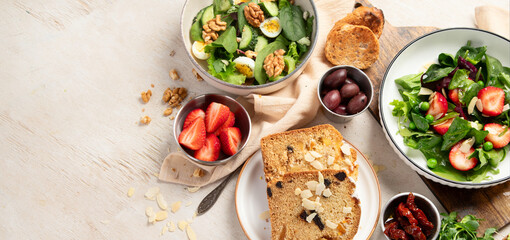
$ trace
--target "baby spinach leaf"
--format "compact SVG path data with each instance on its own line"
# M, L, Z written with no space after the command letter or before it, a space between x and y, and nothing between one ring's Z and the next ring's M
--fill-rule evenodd
M412 74L406 75L397 79L395 79L395 82L405 90L408 91L416 90L417 89L419 90L421 87L421 80L420 80L422 73L417 73L419 74Z
M464 69L458 69L455 73L448 87L449 90L452 90L456 88L461 88L463 89L468 86L475 83L473 81L469 80L469 71L468 71Z
M285 37L291 41L297 41L302 38L306 36L306 28L305 23L303 17L303 13L301 9L297 6L293 5L288 5L281 8L279 14L280 20L282 27L282 32Z
M477 47L479 48L472 47L468 42L468 45L461 47L457 53L456 54L455 58L456 60L460 56L467 60L473 64L475 65L479 62L481 61L487 50L487 46Z
M466 136L469 137L475 137L475 145L479 145L483 143L484 142L484 138L488 135L489 132L488 131L478 130L474 128L471 128Z
M415 123L417 129L424 132L428 130L429 126L427 119L426 119L422 116L413 112L414 113L411 113L412 118L414 123Z
M458 66L457 65L456 59L453 55L446 53L441 53L438 58L439 63L443 66L454 67Z
M427 83L437 81L447 76L451 72L456 68L454 67L443 67L438 64L432 64L427 70L424 75L423 79L423 83Z
M309 16L306 20L306 36L309 36L310 37L313 31L313 26L314 16Z
M211 47L223 47L227 52L232 53L236 52L238 46L236 34L236 29L233 27L228 27L215 41L210 44Z
M471 128L471 127L470 123L468 121L461 118L455 118L452 123L448 130L443 137L443 142L441 148L442 151L449 151L451 147L464 138L469 132Z
M500 73L504 71L504 69L500 61L497 59L491 56L487 55L485 55L485 59L487 74L487 81L486 86L493 86L501 88L503 88L503 84L499 81L499 77Z
M240 5L238 9L238 15L237 13L238 19L237 23L238 27L237 29L243 30L244 26L248 24L248 23L244 14L244 8L249 4L248 2Z
M489 151L484 151L489 163L493 167L497 167L502 160L506 157L506 154L508 150L508 145L507 147L500 149L493 149Z
M478 84L472 84L467 87L463 97L461 99L460 97L460 102L466 105L468 105L472 99L473 97L477 96L478 93L483 87Z

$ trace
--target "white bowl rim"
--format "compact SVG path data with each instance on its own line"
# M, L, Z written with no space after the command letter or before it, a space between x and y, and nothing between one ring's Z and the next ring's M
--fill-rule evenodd
M276 81L272 82L267 82L261 85L237 85L226 82L213 76L203 69L201 65L197 63L194 57L193 57L188 49L186 49L186 53L188 57L191 61L195 68L203 74L207 75L208 77L221 84L230 87L238 89L258 89L268 87L277 84L286 80L294 74L289 74L282 78ZM292 73L296 73L300 69L306 66L306 64L310 58L315 48L317 40L319 27L318 26L319 18L317 14L318 13L317 9L313 0L309 0L314 12L314 24L315 34L313 34L311 41L311 45L305 57L301 63L296 67ZM186 0L186 1L181 12L181 18L180 22L181 32L181 39L184 44L185 38L184 34L190 34L184 32L184 26L183 21L184 11L187 5L191 0Z
M427 178L439 183L444 184L441 180L449 184L446 185L452 186L459 185L476 187L496 185L510 180L510 175L500 179L496 180L480 182L481 183L466 182L456 181L439 176L428 172L419 165L409 158L404 152L397 144L392 136L387 132L388 128L384 116L384 111L382 111L382 100L384 86L390 69L395 61L405 50L416 42L431 35L448 31L464 30L481 32L493 35L506 41L510 43L510 40L503 37L495 33L480 29L460 27L454 28L449 28L437 30L427 34L425 34L415 39L410 42L399 51L392 60L387 67L382 81L380 85L379 98L379 111L381 122L386 133L388 139L390 139L394 148L400 152L401 160L403 155L407 161L411 163L416 168L420 170L419 173L423 172Z

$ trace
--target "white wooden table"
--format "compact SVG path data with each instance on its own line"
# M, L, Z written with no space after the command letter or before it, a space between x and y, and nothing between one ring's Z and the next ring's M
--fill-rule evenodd
M148 225L144 211L147 206L157 207L155 202L144 199L143 195L149 187L158 186L168 202L183 201L183 207L176 213L168 214L171 221L191 220L198 203L216 184L205 187L194 193L189 193L184 186L159 182L155 176L167 152L178 149L171 133L173 122L162 114L166 107L160 100L166 87L187 87L191 96L208 92L218 92L206 83L195 80L180 37L179 18L184 0L115 1L65 1L61 0L43 1L14 0L0 2L0 239L157 239L166 221ZM349 123L335 125L347 139L357 146L377 165L384 166L378 175L382 191L383 203L396 193L409 190L426 195L443 211L441 206L419 177L398 159L389 146L378 123L367 113ZM406 1L372 0L373 4L383 10L388 21L395 26L474 27L474 7L483 4L492 4L509 10L509 2L505 0L489 0L481 2L474 0L441 1ZM246 239L235 214L234 195L235 181L231 181L215 206L204 215L193 219L192 226L199 239ZM153 99L146 105L140 101L140 92L152 89ZM178 231L162 235L163 239L186 239L185 232ZM184 81L174 81L169 78L168 70L176 68ZM139 118L146 115L153 119L148 126L138 124ZM328 122L321 113L310 125ZM136 188L135 194L129 199L126 194L130 187ZM383 239L379 227L371 239Z

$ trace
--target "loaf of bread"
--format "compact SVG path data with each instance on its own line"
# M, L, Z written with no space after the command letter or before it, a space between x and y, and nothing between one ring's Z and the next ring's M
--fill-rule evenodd
M353 238L358 229L361 214L361 210L358 199L352 196L355 189L355 183L342 170L329 170L315 171L293 172L284 174L282 178L274 180L268 183L267 192L270 214L272 240L296 240L300 239L313 240L345 240Z
M356 162L357 155L355 150L344 144L342 136L334 127L328 124L324 124L308 128L293 130L267 136L261 139L261 152L263 157L265 177L267 182L271 182L274 178L281 178L285 173L294 172L329 169L344 170L350 178L357 180L358 170L358 166Z

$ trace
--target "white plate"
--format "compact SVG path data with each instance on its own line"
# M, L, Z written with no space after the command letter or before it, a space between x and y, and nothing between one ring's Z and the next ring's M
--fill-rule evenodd
M247 237L252 240L267 240L271 238L271 229L270 222L260 218L260 214L268 210L268 204L266 194L266 184L264 176L262 157L260 150L253 155L253 157L246 162L238 178L236 187L235 200L237 215L241 226ZM375 172L365 156L355 147L358 155L357 162L359 165L359 173L356 191L361 203L361 217L358 231L353 240L364 240L369 239L376 227L379 216L381 204L381 199L380 186Z
M496 175L492 175L493 179L483 181L479 183L465 182L461 182L448 179L441 177L430 171L426 165L426 160L420 151L408 147L404 144L402 136L396 134L398 127L397 119L392 116L392 107L388 104L395 99L402 100L394 80L405 75L411 74L415 74L421 71L425 65L435 61L440 53L449 53L454 54L470 40L473 46L487 46L487 53L490 55L499 59L504 66L510 66L510 41L502 37L489 32L477 29L465 28L454 28L441 30L425 35L411 42L396 55L388 67L381 85L380 93L379 106L381 121L382 125L390 144L403 161L420 174L436 182L450 186L464 188L481 188L496 185L504 182L510 179L510 154L500 163L499 167L500 173Z

